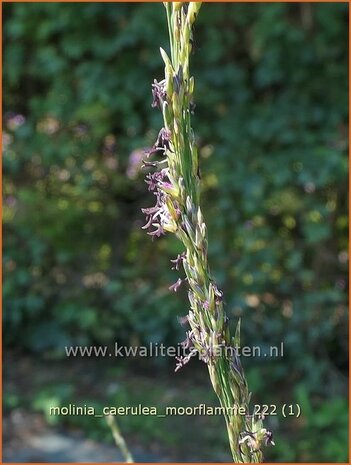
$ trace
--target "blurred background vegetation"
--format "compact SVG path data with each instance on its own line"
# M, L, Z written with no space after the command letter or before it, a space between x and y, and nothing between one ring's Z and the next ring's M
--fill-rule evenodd
M66 360L65 345L161 342L174 345L185 338L176 317L186 313L187 295L169 295L168 286L176 279L168 263L180 249L174 238L168 236L153 242L140 228L144 221L139 208L153 204L140 169L144 149L153 144L162 121L159 113L151 108L150 82L164 74L158 47L167 48L167 34L163 4L96 4L22 3L4 4L3 175L4 267L5 419L17 411L42 412L44 420L65 428L82 430L86 436L107 441L110 432L94 418L46 418L48 405L68 403L106 405L162 405L216 403L203 364L195 362L174 375L174 360ZM255 403L300 402L303 412L299 419L270 418L267 422L275 436L276 447L267 452L268 461L347 461L348 437L347 371L348 367L347 301L348 233L347 200L348 138L347 71L348 5L339 3L204 4L195 27L196 52L191 61L196 83L196 107L193 123L200 150L204 211L209 231L210 257L213 273L224 291L228 314L234 322L242 317L242 344L265 347L285 342L283 359L243 359ZM120 424L130 442L175 460L229 460L225 429L222 418L177 418L127 417Z

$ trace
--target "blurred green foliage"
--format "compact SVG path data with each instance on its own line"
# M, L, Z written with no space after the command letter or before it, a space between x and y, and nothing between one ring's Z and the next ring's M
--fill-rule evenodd
M228 314L234 320L242 316L243 343L265 346L285 341L284 359L244 360L253 391L262 404L284 399L302 403L304 420L291 426L271 424L283 438L272 453L279 461L310 460L347 461L347 404L344 398L347 375L347 202L347 67L348 5L340 3L204 4L196 25L192 69L196 83L196 107L193 123L200 149L204 212L209 228L210 258L213 272L224 291ZM177 342L183 337L175 316L186 314L186 295L171 296L167 288L176 278L167 261L180 251L178 242L168 237L153 242L140 229L143 219L139 208L152 204L140 167L144 148L153 144L161 123L159 113L151 109L150 83L164 74L158 48L168 46L163 5L149 4L102 4L4 4L3 134L4 202L4 293L5 345L33 352L64 357L64 345L119 342ZM287 446L292 437L295 446Z

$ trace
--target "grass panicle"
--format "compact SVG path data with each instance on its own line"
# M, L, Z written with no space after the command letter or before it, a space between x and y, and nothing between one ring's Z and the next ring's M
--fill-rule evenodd
M160 109L163 115L164 126L160 131L154 146L147 153L147 157L154 156L156 161L145 161L144 165L153 167L157 170L147 174L146 181L157 202L154 207L142 209L146 216L145 228L149 235L159 237L167 232L174 233L184 245L185 251L172 261L174 270L184 269L184 277L179 279L169 288L175 292L183 283L187 283L190 308L185 319L189 326L183 345L190 350L188 355L177 359L176 371L190 361L194 350L207 365L212 384L223 410L234 462L241 463L262 462L262 447L272 442L272 434L263 427L261 418L249 414L249 405L250 395L240 359L234 351L224 350L240 346L240 321L233 338L230 334L228 322L223 303L223 294L211 276L208 261L208 242L206 226L200 207L200 181L198 155L191 123L191 117L193 110L194 78L190 75L189 60L193 47L193 26L200 9L201 3L165 2L170 42L170 56L161 48L161 54L165 67L165 78L159 82L155 80L152 86L153 101L152 106ZM244 407L245 415L238 415L233 412L233 406Z

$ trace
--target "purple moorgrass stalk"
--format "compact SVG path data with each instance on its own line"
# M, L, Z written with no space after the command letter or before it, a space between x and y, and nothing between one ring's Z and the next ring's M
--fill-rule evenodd
M186 356L177 358L176 371L189 362L195 350L207 365L213 388L219 399L226 422L230 446L234 462L239 463L257 463L263 460L262 449L264 445L273 444L271 432L264 428L260 417L249 413L250 395L241 362L235 350L240 344L240 321L233 338L230 334L227 317L223 305L223 295L211 276L208 261L208 244L206 227L200 207L200 182L197 150L191 125L191 117L194 107L193 101L194 79L189 73L189 58L193 42L192 33L193 25L202 3L169 2L164 4L166 9L171 53L169 57L164 50L160 49L165 66L165 78L159 82L155 80L152 86L152 107L159 108L163 114L164 126L160 131L154 145L147 153L147 157L156 156L156 161L145 161L144 166L158 169L146 175L146 181L149 190L154 194L156 201L155 206L142 209L146 216L146 223L144 227L153 238L161 236L167 232L174 233L184 245L185 251L172 261L174 270L184 269L185 277L178 279L169 289L175 292L186 280L190 305L189 314L182 319L190 326L184 346L190 350ZM245 413L239 415L235 410L235 406Z

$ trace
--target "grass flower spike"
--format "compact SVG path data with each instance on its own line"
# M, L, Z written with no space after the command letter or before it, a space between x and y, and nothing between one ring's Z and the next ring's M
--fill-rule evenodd
M144 166L156 168L155 172L147 174L146 181L148 188L155 196L155 203L153 207L142 209L146 216L146 223L144 227L152 237L158 237L168 232L175 234L184 245L184 252L171 261L176 271L183 269L185 276L180 277L169 289L176 292L179 287L187 285L190 308L187 316L182 318L181 323L189 326L183 346L189 349L189 355L177 359L176 371L190 361L194 350L206 364L213 387L223 408L233 459L235 463L259 462L263 460L262 447L272 442L272 434L263 427L261 418L249 414L249 405L250 395L242 366L234 348L240 346L240 321L232 338L230 334L228 323L223 304L223 294L211 277L208 261L208 243L206 227L200 206L200 182L197 150L191 123L191 116L193 109L194 80L189 71L189 59L193 45L193 26L202 3L169 2L164 4L166 9L170 43L170 58L163 49L160 50L165 66L165 78L159 82L155 80L152 86L152 106L162 111L164 124L153 147L147 153L147 157L154 156L156 161L145 161ZM234 406L243 407L246 414L240 415L234 413Z

